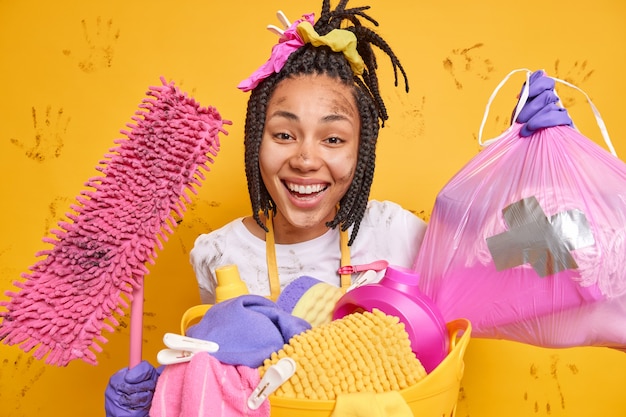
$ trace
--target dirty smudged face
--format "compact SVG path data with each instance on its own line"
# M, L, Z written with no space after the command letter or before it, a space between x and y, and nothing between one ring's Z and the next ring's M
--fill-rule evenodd
M283 80L276 88L268 104L265 126L260 151L259 163L262 179L277 208L277 213L274 224L276 243L293 243L305 241L320 236L329 229L325 224L334 217L337 205L348 189L354 177L359 145L360 121L358 110L351 88L325 75L308 75Z

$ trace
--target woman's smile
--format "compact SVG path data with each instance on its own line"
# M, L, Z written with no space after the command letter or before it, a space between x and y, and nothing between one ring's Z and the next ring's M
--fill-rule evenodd
M268 104L266 121L260 151L259 162L262 179L277 208L275 227L276 235L279 240L282 232L286 232L297 241L306 233L306 239L321 235L328 230L326 223L334 217L337 205L348 189L353 179L358 155L360 120L352 88L326 75L308 75L283 80L276 88Z
M297 185L289 182L286 186L291 196L293 205L304 209L310 207L315 206L319 200L323 198L323 194L327 188L327 186L319 184L309 185Z

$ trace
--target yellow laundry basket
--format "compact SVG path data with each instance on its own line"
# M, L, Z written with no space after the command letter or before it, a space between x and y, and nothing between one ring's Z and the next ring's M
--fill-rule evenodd
M455 413L461 381L464 371L463 357L471 335L471 323L465 319L458 319L447 323L448 334L450 339L450 351L441 363L427 376L412 386L400 391L403 397L416 417L452 417ZM335 401L292 399L270 395L271 417L329 417L332 413L335 406ZM185 334L186 330L192 322L203 316L210 306L203 305L191 308L185 313L181 322L181 334Z
M463 318L447 323L451 349L449 353L443 361L429 374L422 380L410 387L405 389L400 392L416 417L442 417L454 416L464 369L463 357L471 336L471 323ZM335 401L329 401L290 399L272 395L269 397L271 408L271 417L327 417L331 415L335 405Z

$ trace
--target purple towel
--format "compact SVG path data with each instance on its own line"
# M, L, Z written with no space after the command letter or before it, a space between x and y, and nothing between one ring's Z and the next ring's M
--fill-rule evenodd
M255 295L243 295L216 304L210 308L198 324L190 327L187 332L188 336L200 339L213 341L219 344L219 350L211 355L223 363L233 365L243 365L255 368L261 366L264 360L270 357L272 353L278 351L288 342L290 338L311 328L309 323L284 311L273 302L261 296Z

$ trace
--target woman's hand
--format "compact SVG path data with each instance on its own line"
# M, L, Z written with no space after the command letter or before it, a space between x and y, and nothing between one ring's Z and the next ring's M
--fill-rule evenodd
M122 369L114 374L110 379L107 387L105 391L105 409L107 417L148 417L152 400L155 390L159 373L150 363L144 360L131 369L127 368Z
M555 82L552 78L546 76L541 69L532 73L529 80L529 97L518 116L516 122L524 124L519 135L524 137L529 136L541 129L562 125L567 125L573 128L573 123L565 108L556 105L559 100L554 90Z

